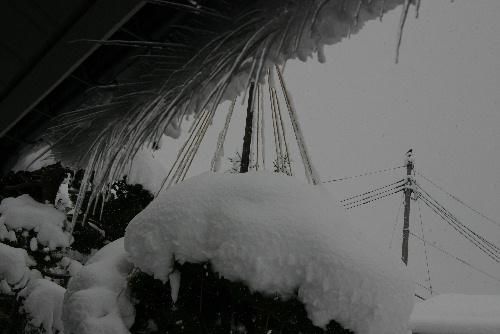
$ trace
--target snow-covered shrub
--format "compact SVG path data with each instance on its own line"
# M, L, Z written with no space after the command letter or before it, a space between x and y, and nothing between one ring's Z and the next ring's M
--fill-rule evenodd
M65 289L57 284L46 279L33 279L28 285L19 295L23 300L22 305L22 310L27 316L29 326L33 329L41 329L43 333L52 334L63 333L63 327L61 317L62 305Z
M127 285L127 277L134 267L129 261L123 245L123 239L119 239L104 247L91 257L87 262L69 282L63 305L63 319L65 334L127 333L134 321L135 314L133 306L130 300Z
M233 282L243 282L250 290L269 295L278 294L284 301L295 296L304 304L308 316L314 325L325 328L332 319L358 334L401 334L407 331L408 321L413 305L413 283L402 265L389 255L379 250L363 235L350 226L342 208L320 188L311 186L289 177L261 172L241 174L206 174L171 187L157 198L128 225L125 238L125 246L132 262L144 272L167 283L176 263L210 263L214 271Z
M16 248L0 243L0 281L4 281L11 287L19 286L23 287L29 278L30 277L29 266L32 266L34 263L29 257L27 253L24 249Z
M55 267L62 257L63 250L70 246L72 240L72 236L64 230L66 221L66 215L62 212L56 209L50 204L43 204L36 201L26 194L13 198L5 198L0 203L0 241L11 246L26 250L31 257L35 260L37 269L43 272Z
M353 332L343 329L336 321L331 321L325 330L314 326L308 317L303 304L299 301L296 294L286 299L277 294L268 295L250 290L244 283L229 281L213 271L209 263L188 263L180 264L176 263L176 274L170 275L169 282L165 283L141 272L135 272L129 279L132 295L136 302L136 321L131 329L131 333L141 333L154 332L175 334L180 333L291 333L323 333L348 334Z

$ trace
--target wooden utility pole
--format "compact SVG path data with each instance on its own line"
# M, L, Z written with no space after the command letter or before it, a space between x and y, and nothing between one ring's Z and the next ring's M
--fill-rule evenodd
M402 260L405 265L409 264L408 263L408 254L409 230L410 206L413 181L412 176L412 172L414 167L413 152L411 148L406 154L406 160L407 178L405 187L404 192L405 197L404 218L403 234L402 251Z
M248 172L249 168L252 136L253 120L253 103L254 83L252 82L249 88L249 95L248 100L246 120L245 131L243 141L242 156L241 158L240 173L244 173Z

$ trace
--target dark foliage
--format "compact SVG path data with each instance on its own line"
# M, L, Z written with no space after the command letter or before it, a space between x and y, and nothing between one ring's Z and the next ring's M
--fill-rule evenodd
M244 284L227 280L213 271L209 263L199 264L186 263L182 265L177 264L177 270L181 272L181 282L178 299L175 306L172 302L169 282L165 284L141 272L137 271L130 277L129 282L133 296L139 302L136 306L136 321L132 329L132 333L225 333L253 333L257 334L276 333L303 333L312 334L316 333L347 334L353 334L332 320L325 330L314 326L308 318L303 305L298 299L296 295L286 301L277 296L265 296L259 293L251 292Z
M124 236L125 230L129 222L153 200L153 195L139 184L129 185L125 177L123 179L113 184L111 188L112 193L104 204L101 198L90 206L88 211L87 224L82 224L84 212L80 213L73 234L75 241L71 247L81 252L89 253L91 249L98 249L102 247L106 241L113 241ZM75 177L73 184L75 188L79 187L83 173L79 171ZM86 210L89 204L90 192L88 192L85 197L82 208ZM75 203L76 199L76 193L72 199Z
M23 194L28 194L37 201L42 203L49 202L53 202L56 196L59 186L64 179L67 173L73 173L70 169L62 167L60 163L57 163L32 172L24 171L13 172L11 171L1 178L0 179L0 199L8 197L16 197Z

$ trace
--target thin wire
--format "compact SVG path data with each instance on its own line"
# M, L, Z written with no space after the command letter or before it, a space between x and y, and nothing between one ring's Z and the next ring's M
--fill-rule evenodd
M414 296L424 301L427 300L425 298L415 293L414 295L416 295Z
M397 167L390 168L374 171L372 171L362 174L340 178L323 181L320 183L330 183L347 180L347 179L351 179L366 176L391 171L405 167L407 166L399 166Z
M431 280L430 270L430 266L427 248L426 246L427 242L425 240L424 230L423 225L423 221L421 211L421 206L419 201L417 201L418 208L419 210L419 214L421 229L421 233L423 241L424 249L426 264L429 287L429 290L432 296L433 290Z
M498 278L474 266L467 261L461 258L454 255L440 247L439 247L432 243L428 243L430 246L436 249L442 253L469 267L478 272L500 283L500 278ZM415 238L423 242L422 238L414 233L410 231L409 230L409 234Z
M448 220L445 214L439 211L439 209L433 206L433 205L425 196L421 195L421 197L424 203L446 222L451 226L460 234L474 245L481 250L492 259L500 264L500 259L498 255L497 255L490 249L481 242L476 240L472 237L458 228L455 224Z
M451 219L463 229L467 230L468 232L481 240L487 244L491 247L493 247L498 252L500 252L500 247L499 247L485 239L485 238L481 236L462 223L441 204L435 199L425 190L417 183L417 187L425 193L427 197L433 201L435 205L439 207L441 210L443 212Z
M436 292L432 290L428 287L416 281L414 281L415 284L426 290L430 292L432 296L435 292L436 294Z
M417 184L417 186L426 194L419 193L423 201L430 207L446 222L451 226L459 233L497 262L500 262L500 248L475 232L473 231L462 223L442 205Z
M339 202L343 202L348 201L352 199L366 195L380 190L390 187L406 180L403 179L385 186L381 187L368 191L364 193L349 197L342 200Z
M387 197L402 191L404 189L400 189L392 193L386 194L388 195L381 196L377 198L373 199L369 201L364 202L354 206L346 207L345 206L346 210L348 210L373 202Z
M427 177L420 173L420 172L416 171L416 174L420 176L437 188L442 191L450 197L464 206L494 224L500 227L500 222L496 221L477 210L473 208L454 195L450 193Z
M442 205L436 200L426 191L417 183L417 187L424 192L427 197L427 199L433 201L432 205L434 205L444 214L456 224L466 233L470 235L471 233L475 237L482 241L481 242L486 244L496 252L500 253L500 248L494 244L478 234L462 223L451 213Z
M403 184L398 186L397 186L384 191L379 192L372 195L366 196L358 200L342 203L342 205L346 206L350 206L357 203L365 201L369 199L376 198L379 196L395 190L398 189L402 190L405 185Z

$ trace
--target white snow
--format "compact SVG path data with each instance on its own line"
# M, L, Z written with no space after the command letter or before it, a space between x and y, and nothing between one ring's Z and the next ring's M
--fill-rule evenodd
M31 281L25 289L18 294L25 299L21 308L27 313L30 324L37 328L41 327L46 334L58 333L63 333L63 326L61 318L62 305L65 289L57 284L45 279L36 279Z
M176 303L178 298L179 291L181 282L181 276L180 272L176 270L169 275L169 279L171 291L171 296L173 303Z
M67 209L72 209L74 206L69 194L69 184L71 181L71 174L67 173L65 178L61 184L60 185L54 201L54 206L59 210L63 211L63 212Z
M116 334L129 333L128 329L132 326L135 316L135 311L129 297L127 286L127 277L133 267L128 260L123 245L123 239L119 239L107 245L91 257L87 262L70 281L64 298L63 319L65 334L88 334L111 333Z
M160 158L156 156L156 153L144 147L143 149L139 150L134 158L127 176L127 182L130 184L140 184L147 190L154 194L158 192L162 183L161 181L164 179L168 172L165 167Z
M27 253L24 249L16 248L0 243L0 281L5 280L10 286L17 285L24 285L30 277L29 270L28 266L35 264L29 257Z
M196 263L210 261L216 271L232 281L244 281L251 289L265 293L278 293L286 297L298 289L298 297L305 305L308 315L316 326L325 326L332 318L358 334L399 334L407 332L409 316L413 306L413 283L402 265L392 257L376 248L362 235L351 228L343 210L322 188L305 184L293 178L264 172L252 172L245 174L220 174L208 173L192 178L165 191L131 222L126 230L125 247L133 263L146 272L166 282L173 269L173 261Z
M73 277L74 276L80 271L83 266L80 262L75 260L68 257L63 257L62 261L61 259L61 264L64 269L68 271L69 275Z
M411 327L414 334L496 334L500 333L500 295L472 295L450 294L443 294L431 298L425 301L416 304L410 318Z
M71 236L62 229L66 218L65 214L59 211L50 205L40 203L31 198L30 196L25 194L15 198L5 198L0 204L0 235L1 237L2 224L6 226L10 233L16 230L34 230L37 234L37 240L42 245L47 246L51 249L58 247L65 247L70 246Z

